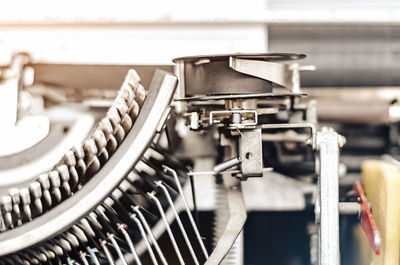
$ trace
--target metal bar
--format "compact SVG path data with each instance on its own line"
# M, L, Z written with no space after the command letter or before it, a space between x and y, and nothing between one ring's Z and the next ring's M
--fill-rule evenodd
M132 207L132 208L139 218L145 229L147 233L150 238L151 242L154 246L160 258L163 265L168 265L168 264L152 232L150 227L147 222L140 210L138 206L134 206L136 207Z
M209 256L197 227L192 215L189 207L183 192L182 187L177 174L175 170L164 165L163 166L164 172L169 172L173 176L180 195L184 203L186 212L196 235L196 237L201 247L203 253L207 260Z
M304 123L290 123L270 124L262 124L261 127L263 129L290 129L305 128L309 128L311 132L312 142L312 146L314 150L316 147L316 138L317 130L315 124L307 122Z
M150 199L154 201L159 211L163 221L166 227L166 229L172 243L174 249L177 255L179 261L181 265L184 265L185 263L180 252L175 239L172 232L168 222L161 204L157 197L155 197L153 193L147 193Z
M128 233L126 232L125 227L124 225L120 224L118 224L118 229L121 231L125 238L131 251L131 252L134 256L135 260L138 265L141 265L141 262L134 247L131 239Z
M111 242L111 243L114 247L123 265L128 265L120 248L118 244L114 238L114 235L112 234L107 233L107 236Z
M188 247L195 264L199 264L199 263L190 241L184 228L178 213L171 198L169 193L168 192L167 188L163 185L161 181L157 181L155 182L156 186L160 187L167 199L173 211L177 222L185 241Z
M138 227L142 237L148 249L149 254L151 259L153 263L153 264L158 265L158 263L155 256L150 244L147 237L142 225L139 220L134 213L133 215L132 213L131 218L133 220L134 220Z
M104 252L109 263L109 265L115 265L113 258L109 250L106 245L107 242L102 240L100 240L100 244Z

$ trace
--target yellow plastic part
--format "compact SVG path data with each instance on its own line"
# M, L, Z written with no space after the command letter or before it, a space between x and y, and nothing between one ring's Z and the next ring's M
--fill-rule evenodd
M356 237L359 241L360 251L360 264L386 265L399 265L400 257L400 167L385 161L365 161L362 166L362 182L364 190L368 200L372 206L372 213L376 222L382 238L381 251L379 256L374 254L366 236L362 231L360 227L357 228Z

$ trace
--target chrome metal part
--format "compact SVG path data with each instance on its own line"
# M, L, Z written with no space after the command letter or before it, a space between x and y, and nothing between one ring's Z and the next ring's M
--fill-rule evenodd
M339 151L339 134L325 127L322 131L318 132L316 137L317 143L317 148L319 152L318 185L317 201L315 209L316 221L319 225L319 260L319 265L336 265L340 264L339 237Z

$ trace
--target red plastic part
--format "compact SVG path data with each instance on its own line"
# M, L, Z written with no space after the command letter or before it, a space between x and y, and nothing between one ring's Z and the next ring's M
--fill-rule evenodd
M371 212L368 203L367 199L365 195L360 181L355 181L354 189L359 199L359 202L361 206L361 218L360 222L363 229L376 255L379 255L380 251L381 242L381 238L380 233Z

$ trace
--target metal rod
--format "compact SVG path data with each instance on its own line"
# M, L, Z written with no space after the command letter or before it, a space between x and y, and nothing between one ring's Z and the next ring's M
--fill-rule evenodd
M80 257L84 265L89 265L89 262L87 260L84 252L80 251Z
M157 239L155 239L150 227L147 222L140 210L138 206L134 206L136 207L131 207L137 215L139 218L152 242L160 258L163 265L168 265L168 264L156 240Z
M136 216L136 214L132 214L131 217L132 221L133 219L137 225L139 229L143 239L148 249L150 257L151 257L153 264L158 265L158 263L155 256L150 244L147 237L142 225L139 220Z
M115 265L114 261L110 252L106 245L106 241L100 240L100 244L104 252L109 263L109 265Z
M125 229L125 225L121 224L117 224L118 228L122 233L125 238L125 239L127 242L132 254L133 254L137 264L140 265L142 264L138 256L131 239L129 235Z
M232 158L227 160L217 165L213 168L215 173L213 174L216 174L231 168L235 166L240 164L241 162L240 158L238 157L234 157Z
M163 185L161 181L157 181L155 182L156 186L160 187L167 199L169 204L173 211L177 222L185 241L188 247L195 264L199 264L198 260L192 246L190 241L184 228L178 213L168 192L167 188Z
M163 209L160 202L157 197L155 197L153 193L147 193L147 194L151 200L153 200L157 206L158 209L166 227L167 231L173 246L177 255L179 261L181 265L184 265L185 263L180 252L175 239L172 232L166 217Z
M164 165L162 166L165 172L170 172L174 178L176 185L184 203L187 215L188 215L190 222L193 228L196 235L196 237L201 247L202 251L206 258L207 260L209 257L208 253L205 247L200 234L195 223L192 215L185 197L179 179L175 170Z
M117 252L118 255L123 265L128 265L120 248L118 244L114 238L114 235L109 233L107 233L107 236L108 238L111 242Z

